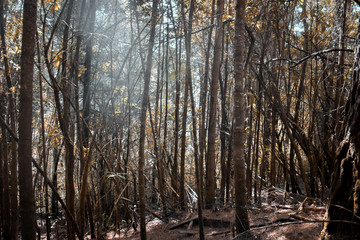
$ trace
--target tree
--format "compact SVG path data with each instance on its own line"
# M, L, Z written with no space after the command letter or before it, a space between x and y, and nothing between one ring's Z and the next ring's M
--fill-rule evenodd
M360 157L360 95L360 53L359 34L358 36L354 52L355 52L352 76L352 87L349 99L347 100L345 112L345 117L341 135L343 139L340 144L337 150L335 164L335 171L331 181L331 193L330 200L327 211L327 219L329 222L325 224L322 234L322 239L359 239L360 235L359 225L360 221L359 217L360 213L360 175L359 171Z
M234 77L235 83L233 95L234 100L233 117L234 115L233 132L233 150L234 172L235 202L235 225L237 233L241 233L249 229L249 221L246 206L246 202L247 198L245 184L245 155L244 151L245 147L244 143L245 141L245 121L244 117L245 113L245 93L244 89L245 69L246 65L244 59L244 53L245 13L246 0L236 0L235 11L236 16L235 21L234 55Z
M146 124L147 113L147 109L149 98L149 90L151 74L152 63L153 47L155 39L155 32L158 8L158 0L153 0L152 11L150 27L150 33L145 70L144 77L144 88L142 98L141 109L140 122L141 126L140 126L139 160L138 167L139 187L139 191L140 205L139 203L140 211L140 221L141 239L146 240L146 234L145 211L145 177L144 173L145 155L145 140L146 136L145 132Z
M189 82L187 78L191 77L187 73L185 77L186 78L185 83L184 89L183 104L182 122L181 143L180 175L179 191L180 199L180 205L182 209L185 209L186 202L185 187L185 167L186 153L186 149L187 145L186 144L187 122L188 108L188 104ZM181 3L181 12L183 23L184 32L187 33L188 29L187 23L185 15L185 3L183 0L179 3ZM189 67L187 63L185 67Z
M205 208L212 208L215 199L216 179L215 175L216 167L215 143L216 139L217 117L218 95L220 73L221 59L221 55L223 32L223 22L224 0L217 0L217 9L216 16L217 14L216 22L217 24L215 36L214 49L213 65L211 73L210 100L210 113L209 117L208 140L208 152L206 166L206 185Z
M35 228L35 208L33 187L32 180L32 115L33 79L34 65L35 43L37 12L37 0L24 0L23 21L23 29L21 55L21 69L20 82L21 86L20 93L19 129L19 150L18 154L19 158L19 175L20 209L21 235L23 240L35 240L36 231Z

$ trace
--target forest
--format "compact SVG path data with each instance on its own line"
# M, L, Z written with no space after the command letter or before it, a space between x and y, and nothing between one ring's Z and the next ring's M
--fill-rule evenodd
M76 0L0 0L0 128L0 240L70 239L279 239L360 239L360 0Z

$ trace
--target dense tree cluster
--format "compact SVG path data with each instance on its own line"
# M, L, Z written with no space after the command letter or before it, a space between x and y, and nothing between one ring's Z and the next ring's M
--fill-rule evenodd
M285 193L296 193L330 202L322 238L330 238L338 234L359 237L359 168L359 73L358 0L286 0L282 1L210 0L152 0L40 0L0 0L1 67L0 98L1 135L0 148L0 239L18 239L21 224L22 239L36 239L36 221L46 224L48 240L51 234L51 221L65 216L68 239L83 239L87 231L93 238L100 239L108 230L140 225L141 238L146 240L146 214L153 214L164 220L176 209L197 209L199 220L199 237L203 240L202 209L216 209L228 203L236 208L235 227L238 234L249 229L246 204L261 204L265 191L282 187Z

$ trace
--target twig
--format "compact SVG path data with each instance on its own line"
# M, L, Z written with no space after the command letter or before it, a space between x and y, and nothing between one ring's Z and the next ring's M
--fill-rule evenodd
M216 26L216 24L213 24L209 25L195 31L191 32L191 34L195 34L206 30L215 26ZM178 35L180 36L169 37L169 39L182 38L186 35Z

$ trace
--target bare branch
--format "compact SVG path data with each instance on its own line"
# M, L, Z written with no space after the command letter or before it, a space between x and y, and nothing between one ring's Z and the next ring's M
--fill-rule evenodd
M326 49L321 51L315 52L303 58L296 62L295 63L294 65L290 66L292 68L297 66L305 61L307 61L309 59L316 57L316 56L332 52L341 51L349 52L353 52L355 50L351 49L340 49L336 48L334 49Z

